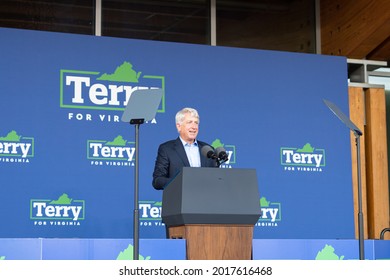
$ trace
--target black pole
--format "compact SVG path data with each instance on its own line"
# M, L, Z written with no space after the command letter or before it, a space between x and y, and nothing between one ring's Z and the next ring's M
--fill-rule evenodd
M139 260L139 129L141 124L144 123L144 119L131 119L130 124L135 124L135 151L134 155L135 155L134 189L134 202L133 223L133 260Z
M134 191L134 214L133 231L134 229L133 238L134 245L133 256L133 260L138 260L139 258L139 210L138 199L139 195L138 191L139 179L138 177L139 173L138 167L139 153L139 126L138 122L135 126L135 173L134 178L135 181L134 186L135 184Z
M360 261L365 259L364 250L364 224L362 206L362 194L361 177L360 156L360 134L355 132L355 137L357 152L357 169L358 191L358 226L359 248L359 257Z

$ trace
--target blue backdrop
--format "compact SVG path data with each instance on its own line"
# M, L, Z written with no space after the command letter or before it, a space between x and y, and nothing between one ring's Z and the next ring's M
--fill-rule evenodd
M200 113L200 139L216 146L223 145L230 155L229 161L221 168L255 168L257 172L262 213L254 232L254 238L354 238L354 231L349 130L331 112L324 104L323 98L331 101L348 113L346 57L339 57L282 52L78 35L0 28L1 79L0 88L0 218L2 222L0 237L132 238L133 228L134 154L134 126L120 121L127 99L133 90L145 88L163 88L164 96L155 120L141 126L138 156L140 177L140 238L165 238L165 228L161 221L162 192L151 187L152 175L157 149L160 143L177 137L174 118L177 111L183 107L195 107Z

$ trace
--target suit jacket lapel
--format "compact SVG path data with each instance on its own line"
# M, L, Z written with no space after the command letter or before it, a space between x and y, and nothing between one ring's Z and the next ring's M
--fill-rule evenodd
M176 139L175 146L175 150L182 161L184 165L184 166L189 167L190 165L189 161L186 154L185 150L181 141L179 137Z
M198 141L199 152L200 154L201 163L201 167L203 167L207 166L207 158L202 155L201 150L204 145L202 144Z

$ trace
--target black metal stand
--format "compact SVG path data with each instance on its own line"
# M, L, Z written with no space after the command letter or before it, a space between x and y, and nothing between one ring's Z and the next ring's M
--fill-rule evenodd
M134 197L133 236L133 259L138 261L139 257L139 157L139 131L140 125L154 119L161 101L163 93L163 89L143 89L133 91L128 101L121 119L124 122L135 125L135 160L134 191Z
M384 236L386 232L390 232L390 228L385 228L381 231L380 235L380 239L383 240L384 238Z
M362 201L362 197L361 174L360 151L360 138L363 134L359 128L339 109L336 105L327 100L324 100L325 103L332 112L354 133L355 137L357 152L357 171L358 193L358 228L359 250L359 259L363 261L365 257L364 252L364 227L363 220Z
M357 169L358 191L358 227L359 249L359 258L360 260L364 260L365 256L364 251L364 222L363 218L362 201L362 194L361 177L361 173L360 152L360 133L356 131L354 131L356 145L357 153Z
M139 131L140 125L144 123L144 119L131 119L130 124L135 124L135 159L134 190L134 200L133 223L133 260L139 260Z

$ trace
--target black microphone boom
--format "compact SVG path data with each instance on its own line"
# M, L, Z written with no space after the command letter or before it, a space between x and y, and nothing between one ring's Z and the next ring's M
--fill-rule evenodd
M217 156L214 150L211 146L207 145L206 145L202 147L201 151L202 155L206 157L207 158L217 159Z
M222 162L226 162L228 159L228 154L227 154L225 149L221 146L217 148L216 148L215 152L219 161Z

